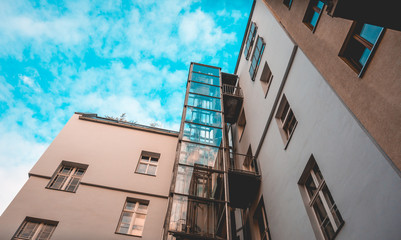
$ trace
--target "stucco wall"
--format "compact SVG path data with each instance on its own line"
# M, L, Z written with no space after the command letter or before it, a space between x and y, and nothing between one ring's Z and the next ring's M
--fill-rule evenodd
M279 131L279 127L275 118L271 121L258 158L262 174L261 196L263 193L272 239L315 239L316 235L307 212L298 182L309 158L313 153L345 223L336 239L398 239L401 234L401 223L399 219L401 212L401 179L396 171L341 101L320 73L309 60L302 50L298 48L283 91L298 121L298 124L286 149ZM238 149L246 150L250 143L253 150L257 149L261 135L266 124L267 117L270 113L273 100L276 96L281 78L274 78L266 100L263 95L260 80L261 68L254 83L249 76L249 63L242 57L238 69L240 84L244 92L244 107L246 111L247 125L240 143L237 141ZM259 24L258 33L266 39L266 48L261 63L262 68L267 59L274 76L283 76L293 45L284 31L275 20L262 1L257 1L252 20ZM251 227L257 228L252 215L258 201L255 201L250 212ZM276 62L269 59L284 59ZM269 40L270 35L274 40Z

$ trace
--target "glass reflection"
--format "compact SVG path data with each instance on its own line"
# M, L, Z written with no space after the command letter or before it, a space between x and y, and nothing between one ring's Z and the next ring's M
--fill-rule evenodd
M194 72L192 74L192 80L195 81L204 83L213 85L220 86L220 78L215 76L201 74Z
M190 93L189 92L188 99L188 105L201 108L214 110L221 111L221 104L220 99L208 97L206 96L198 95Z
M175 192L188 195L205 198L212 199L223 199L224 195L222 191L223 181L223 177L222 173L212 172L204 168L184 166L179 166L177 176L175 188Z
M201 143L217 146L220 146L222 139L222 129L211 127L198 125L189 123L185 123L184 126L183 139L186 140Z
M186 121L196 123L203 124L211 126L220 127L222 126L222 118L221 113L207 110L190 107L187 107L186 117Z
M205 66L194 64L193 65L193 70L191 71L196 72L198 72L210 75L219 76L220 72L218 68L213 68Z
M220 97L220 87L212 86L194 82L190 82L191 86L190 87L190 92L195 93L201 94L214 97Z
M183 196L179 196L175 195L173 199L172 210L170 220L169 230L172 231L184 232L190 234L199 234L203 236L213 235L217 235L215 229L219 215L220 217L223 212L224 207L222 203L218 203L193 199Z
M221 152L218 148L200 145L193 143L182 142L181 146L181 150L179 159L179 163L194 166L195 164L216 169L221 169L220 166L222 163L222 156Z

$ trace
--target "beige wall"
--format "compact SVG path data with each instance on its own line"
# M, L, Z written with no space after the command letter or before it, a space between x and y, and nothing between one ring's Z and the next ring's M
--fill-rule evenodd
M174 135L171 136L87 121L78 119L79 115L75 114L69 121L32 169L30 178L0 218L0 239L10 239L18 228L26 216L57 221L60 221L51 239L133 239L137 237L126 236L115 233L123 207L127 197L149 201L148 212L142 239L160 239L168 201L167 200L178 138ZM63 160L80 163L89 165L76 192L72 193L49 189L45 189L55 171ZM142 150L159 153L161 154L157 170L156 177L142 174L136 174L135 170Z
M302 50L331 86L387 154L399 169L401 169L401 127L401 53L401 32L387 29L363 77L359 79L355 72L342 60L337 56L353 21L339 18L332 18L323 11L314 34L302 22L309 0L293 1L290 11L284 4L282 0L263 0L266 4L297 43Z

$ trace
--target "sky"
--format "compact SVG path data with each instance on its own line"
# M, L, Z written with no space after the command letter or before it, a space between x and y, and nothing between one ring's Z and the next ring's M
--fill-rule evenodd
M154 123L163 128L178 130L184 101L185 88L190 62L197 62L221 67L224 72L233 73L252 4L251 0L214 1L210 0L163 0L108 1L72 0L67 1L51 0L38 1L14 0L0 0L0 190L0 214L4 211L28 178L28 172L67 122L74 112L85 112L96 113L100 116L119 116L126 112L126 119L147 125Z

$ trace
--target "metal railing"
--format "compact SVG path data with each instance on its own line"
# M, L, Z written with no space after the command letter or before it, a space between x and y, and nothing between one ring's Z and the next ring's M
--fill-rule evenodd
M233 95L234 96L243 97L242 91L240 87L238 86L231 85L227 84L223 84L222 86L223 94Z
M259 166L257 161L255 157L254 156L237 153L231 152L230 150L229 156L230 154L229 161L230 159L229 169L232 171L237 171L247 173L249 174L260 175L259 170Z

